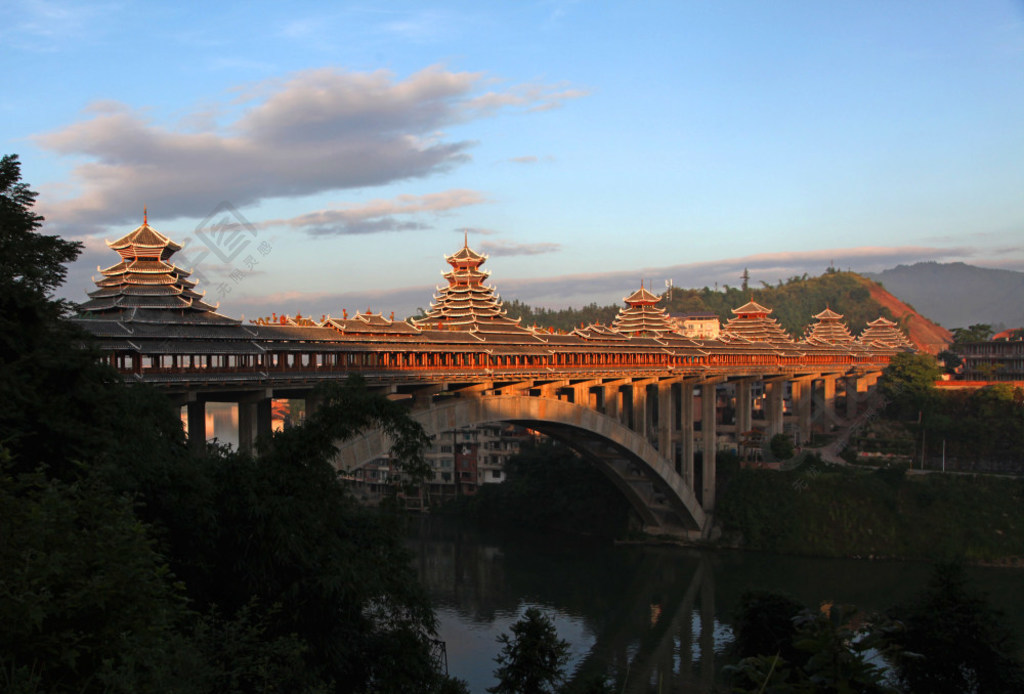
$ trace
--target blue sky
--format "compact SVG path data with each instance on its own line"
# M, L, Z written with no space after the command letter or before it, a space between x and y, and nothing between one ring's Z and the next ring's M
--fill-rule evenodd
M148 205L151 226L188 245L179 264L194 268L209 296L230 316L375 310L401 317L428 305L449 254L464 242L488 254L492 281L504 298L551 306L615 302L638 287L737 285L746 266L755 284L837 266L868 272L923 260L955 261L1024 271L1024 2L521 2L267 3L15 2L0 5L0 135L5 153L18 153L51 232L85 241L86 251L70 272L64 294L81 300L97 270L117 260L104 244L135 228ZM248 223L243 241L226 250L210 225L240 219Z

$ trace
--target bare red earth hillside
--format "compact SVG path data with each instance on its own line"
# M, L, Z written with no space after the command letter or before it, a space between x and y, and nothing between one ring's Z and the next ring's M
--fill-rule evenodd
M931 321L917 312L910 306L891 294L879 284L866 278L860 278L869 290L872 298L891 311L908 333L909 339L921 350L932 354L936 354L944 349L952 340L952 332Z

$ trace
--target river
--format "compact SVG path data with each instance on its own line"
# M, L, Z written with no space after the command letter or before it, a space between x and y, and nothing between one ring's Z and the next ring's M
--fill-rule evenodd
M418 571L433 597L440 623L439 638L445 642L449 674L466 680L475 694L493 685L497 638L531 606L539 607L552 618L560 637L570 642L573 678L600 671L612 675L624 692L712 692L722 666L729 663L727 648L732 639L731 617L742 592L755 588L783 591L810 607L829 601L854 604L866 610L882 609L912 597L928 578L929 567L921 563L806 558L747 552L700 550L668 546L608 545L563 535L502 532L468 527L455 519L425 516L414 524L409 540ZM990 600L1006 613L1018 634L1024 633L1024 569L971 568L968 573L975 587L989 594Z

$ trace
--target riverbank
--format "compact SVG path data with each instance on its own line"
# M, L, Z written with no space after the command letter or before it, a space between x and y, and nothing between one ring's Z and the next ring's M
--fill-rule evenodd
M978 565L1024 566L1024 480L968 475L906 475L902 469L869 470L812 463L793 471L739 470L723 482L715 515L723 531L721 546L806 556L917 560L956 557Z

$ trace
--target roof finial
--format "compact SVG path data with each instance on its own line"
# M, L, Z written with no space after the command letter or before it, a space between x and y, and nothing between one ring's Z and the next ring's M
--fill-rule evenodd
M144 226L148 225L148 210L147 206L144 206Z
M468 229L464 229L464 248L468 249Z

